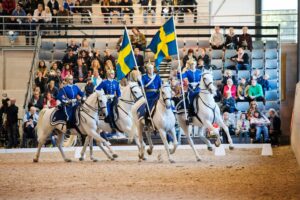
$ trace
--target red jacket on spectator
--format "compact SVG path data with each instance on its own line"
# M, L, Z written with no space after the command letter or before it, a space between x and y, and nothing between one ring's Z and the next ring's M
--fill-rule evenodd
M232 85L231 88L230 92L231 90L231 96L235 99L236 99L236 95L237 89L235 85ZM229 90L229 86L227 85L225 85L223 91L223 96L226 96L227 91Z
M49 100L46 99L48 98L44 98L43 104L43 108L51 108L56 107L57 104L55 99L53 98L51 98L49 102Z
M3 0L2 2L2 6L5 13L5 14L10 15L11 15L13 10L16 8L16 4L15 0Z

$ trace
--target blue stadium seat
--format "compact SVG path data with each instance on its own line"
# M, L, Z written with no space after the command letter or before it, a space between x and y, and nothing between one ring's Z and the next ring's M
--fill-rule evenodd
M55 42L54 50L59 50L66 51L67 49L67 43L65 42L64 42L59 41Z
M264 45L263 41L255 41L252 43L253 49L264 49Z
M271 90L273 91L266 91L265 95L265 99L268 101L274 101L278 100L279 96L277 91Z
M41 49L44 50L52 51L53 49L53 42L51 41L42 41L41 44Z
M228 59L226 59L224 65L224 67L225 69L230 66L236 66L236 63Z
M257 107L260 112L262 112L265 108L265 107L262 101L257 101Z
M238 80L239 80L244 77L245 78L247 79L245 80L249 80L250 78L250 71L248 70L239 70L237 76L238 76Z
M252 61L251 68L254 69L263 69L264 68L264 64L263 59L253 59Z
M264 58L264 54L263 49L253 49L252 54L252 59L263 59Z
M278 42L276 40L272 40L270 41L266 41L266 49L277 49L278 47Z
M214 59L222 59L223 55L223 51L221 50L212 50L211 54L211 58Z
M53 56L53 60L62 60L65 54L65 52L63 51L54 51Z
M246 112L249 108L249 102L237 102L236 107L239 111L244 112Z
M276 59L267 59L265 62L265 68L268 69L277 69L278 67L278 60Z
M248 54L249 59L250 59L252 54L250 50L244 50L245 53Z
M279 76L278 71L275 69L267 69L269 70L265 70L265 74L269 75L269 80L278 80Z
M229 59L237 54L236 50L231 50L229 49L225 51L225 59Z
M48 60L48 61L52 60L52 52L48 51L40 51L39 54L39 59L42 60Z
M211 65L213 65L217 68L215 69L223 69L223 63L222 59L211 59Z
M278 90L278 80L271 80L267 81L269 82L269 89L272 90Z
M195 39L189 39L191 40L186 40L185 43L185 47L188 48L197 48L198 46L198 41Z
M213 76L213 80L222 80L223 76L222 70L213 70L212 72Z
M266 49L265 54L265 58L268 59L277 59L278 58L278 54L277 49Z
M272 108L278 111L279 109L280 111L280 106L279 101L266 101L265 109L268 110L271 108Z

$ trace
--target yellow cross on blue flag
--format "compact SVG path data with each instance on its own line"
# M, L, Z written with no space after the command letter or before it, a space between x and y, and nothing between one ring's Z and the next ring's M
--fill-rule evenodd
M125 29L124 32L123 38L122 45L120 49L116 67L117 75L118 80L120 80L126 76L136 65L135 59L133 54L131 44L128 36L127 29Z
M174 20L172 16L159 30L156 34L147 48L151 49L151 51L155 54L154 59L155 57L155 64L157 69L159 70L159 66L161 62L166 56L177 55L177 45L176 38Z

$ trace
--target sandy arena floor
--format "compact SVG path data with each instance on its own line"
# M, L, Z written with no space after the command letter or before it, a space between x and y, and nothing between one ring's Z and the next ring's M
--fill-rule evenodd
M163 151L158 150L145 162L137 163L137 152L133 151L123 152L118 152L119 158L115 161L107 161L102 152L95 152L96 157L102 160L96 163L89 161L80 162L74 160L74 153L67 153L68 157L73 157L74 162L70 163L63 162L59 153L42 153L40 163L32 163L33 153L13 154L0 154L0 199L119 199L190 199L281 199L300 199L300 171L290 147L274 148L274 157L260 157L260 149L245 150L245 149L226 150L227 155L223 157L217 157L206 150L200 150L203 160L197 163L191 150L178 150L174 157L176 164L169 164ZM163 153L163 163L158 162L157 158L159 153Z

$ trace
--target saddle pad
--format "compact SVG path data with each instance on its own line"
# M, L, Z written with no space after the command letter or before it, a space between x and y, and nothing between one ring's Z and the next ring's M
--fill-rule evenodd
M138 118L139 120L143 118L144 118L145 115L147 110L146 108L146 104L144 103L141 105L140 106L137 110Z
M51 114L50 119L50 124L53 126L60 124L66 124L65 118L66 120L66 115L64 111L65 110L59 109L56 108Z

